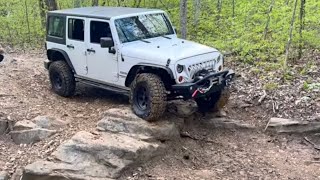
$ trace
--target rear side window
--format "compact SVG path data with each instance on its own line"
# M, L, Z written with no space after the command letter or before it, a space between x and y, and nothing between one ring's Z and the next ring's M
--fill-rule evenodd
M48 35L51 36L62 38L64 37L64 21L63 17L61 17L51 16L50 18L49 16L48 23L49 27L48 28Z
M84 25L85 27L84 22L85 24L84 20L80 19L76 19L70 18L68 21L68 38L71 39L80 41L84 41Z

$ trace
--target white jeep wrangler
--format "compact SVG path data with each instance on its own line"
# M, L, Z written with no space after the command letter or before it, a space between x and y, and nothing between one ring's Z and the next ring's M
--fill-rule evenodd
M167 101L177 99L194 99L198 104L200 110L209 109L215 106L220 97L222 92L234 76L233 70L223 70L223 56L216 49L178 38L168 17L164 11L151 9L113 7L88 7L47 12L47 27L46 46L48 60L45 61L45 66L48 70L53 90L58 94L65 97L72 96L75 90L76 82L82 83L128 95L134 112L138 116L149 121L155 120L163 114L166 108Z

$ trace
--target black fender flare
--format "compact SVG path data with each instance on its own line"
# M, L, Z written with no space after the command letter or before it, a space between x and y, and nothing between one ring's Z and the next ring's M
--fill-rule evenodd
M148 63L139 63L135 66L142 66L153 67L163 69L169 74L172 79L174 79L174 76L172 71L169 67L156 64Z
M131 75L135 75L138 70L139 72L139 68L143 68L142 69L145 67L150 68L158 68L164 70L169 75L171 79L174 79L174 76L172 70L168 67L156 64L148 63L139 63L135 65L131 67L131 68L128 73L125 81L125 85L128 86L129 86L129 84L133 81L134 77L134 76ZM137 70L134 70L135 69Z
M53 57L52 57L54 53L58 52L58 53L62 54L62 57L63 55L65 61L66 61L68 65L76 75L76 72L67 53L63 50L55 48L51 48L53 49L48 49L47 52L47 56L50 62L57 60L59 59L53 59Z

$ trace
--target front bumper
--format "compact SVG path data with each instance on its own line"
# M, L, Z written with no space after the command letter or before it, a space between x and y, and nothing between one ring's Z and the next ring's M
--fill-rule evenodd
M212 93L217 92L225 88L233 79L235 75L234 71L230 69L231 70L225 70L220 72L210 73L203 78L195 82L191 83L186 83L174 85L172 87L173 92L178 96L183 96L184 99L198 98L201 97L206 96Z

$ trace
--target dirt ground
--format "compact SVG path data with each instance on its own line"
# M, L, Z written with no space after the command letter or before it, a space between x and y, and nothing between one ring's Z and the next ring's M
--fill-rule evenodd
M228 118L237 120L257 126L255 130L227 129L217 129L201 126L199 122L207 119L195 119L186 126L184 131L197 138L183 138L177 142L165 142L171 147L165 155L125 173L120 179L320 179L320 153L304 140L305 136L318 141L317 135L275 135L270 133L264 133L263 129L269 118L273 116L284 117L310 117L319 111L318 100L311 103L312 110L302 115L298 113L290 113L290 107L276 110L268 103L277 96L268 97L260 104L248 103L248 98L258 100L261 95L261 91L249 90L249 86L255 86L254 82L247 83L243 77L236 81L237 85L233 87L230 102L226 108ZM7 55L5 60L0 65L0 116L4 116L13 121L31 119L39 115L53 116L71 122L65 130L44 141L30 145L15 145L7 134L0 136L0 169L13 173L27 164L36 160L50 158L50 153L60 144L75 133L81 130L89 131L95 131L96 122L100 119L103 112L112 107L128 106L128 98L95 88L80 86L75 96L68 99L57 96L50 89L47 73L43 66L44 53L30 53L24 54L15 52ZM308 105L297 106L297 112L307 109ZM274 102L283 102L279 100Z

